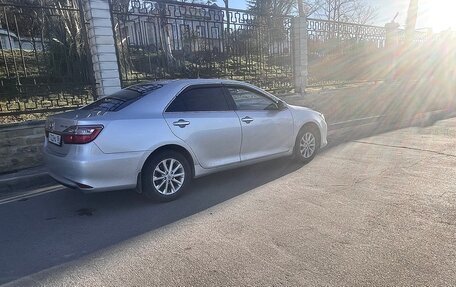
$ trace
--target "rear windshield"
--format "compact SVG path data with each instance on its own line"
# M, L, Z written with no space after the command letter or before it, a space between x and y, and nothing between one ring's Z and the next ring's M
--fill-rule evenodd
M122 109L146 95L153 91L159 89L164 85L158 84L140 84L123 89L109 96L96 101L82 108L82 110L98 111L109 112L113 112L118 111Z

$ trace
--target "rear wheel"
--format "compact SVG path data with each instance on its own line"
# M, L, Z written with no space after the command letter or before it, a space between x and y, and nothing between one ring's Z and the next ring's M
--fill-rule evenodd
M146 164L143 170L142 181L143 194L148 198L154 200L164 202L173 200L180 196L185 189L191 177L191 171L190 166L184 155L174 151L163 151L153 156Z
M295 145L294 155L297 160L303 163L307 163L313 160L319 149L320 145L320 136L318 128L313 126L306 126L302 128L297 137Z

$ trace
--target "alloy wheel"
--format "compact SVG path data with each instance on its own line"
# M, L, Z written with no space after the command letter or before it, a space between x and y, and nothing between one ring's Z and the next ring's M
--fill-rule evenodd
M308 159L312 157L315 152L316 148L316 140L315 136L311 133L310 132L306 132L303 136L300 141L300 152L302 156L306 159Z
M152 183L156 190L160 193L164 195L171 195L177 192L183 186L185 178L185 171L182 163L175 159L169 158L163 160L157 164L153 172Z

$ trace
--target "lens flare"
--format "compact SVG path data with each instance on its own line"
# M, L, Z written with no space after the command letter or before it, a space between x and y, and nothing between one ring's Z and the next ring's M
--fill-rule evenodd
M456 18L454 15L454 11L456 11L456 0L421 0L419 4L420 6L420 22L425 25L432 28L436 31L440 31L450 29L456 30Z

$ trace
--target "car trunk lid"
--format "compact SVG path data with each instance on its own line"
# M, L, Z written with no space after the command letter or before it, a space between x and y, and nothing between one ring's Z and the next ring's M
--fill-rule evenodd
M70 127L78 125L78 121L105 114L105 112L101 112L99 111L95 112L88 110L74 110L76 111L67 112L51 116L47 120L45 125L47 137L46 136L47 144L47 149L53 153L57 155L64 156L68 154L72 145L70 144L64 144L62 136L64 131Z

